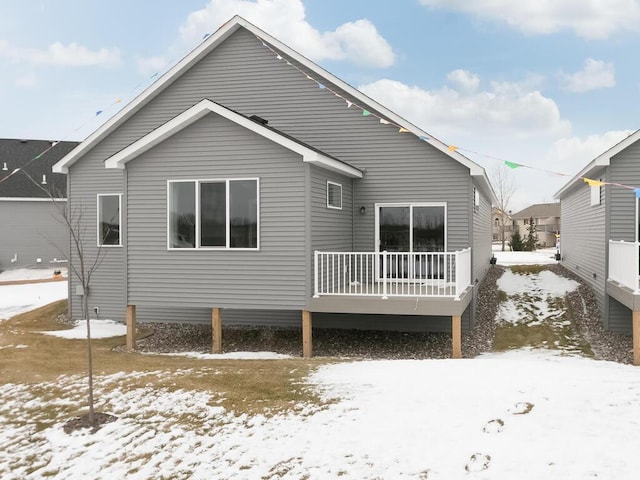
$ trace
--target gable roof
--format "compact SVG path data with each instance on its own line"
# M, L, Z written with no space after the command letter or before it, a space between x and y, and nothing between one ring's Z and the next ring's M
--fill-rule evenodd
M539 218L560 217L560 203L546 203L542 204L534 204L510 216L514 219L531 218Z
M368 97L363 93L333 75L286 45L241 17L236 15L201 43L137 97L124 107L89 136L73 151L54 166L54 171L67 173L69 167L81 158L97 144L169 86L194 65L225 41L230 36L240 28L244 28L302 65L311 72L338 87L372 110L377 111L403 128L424 139L426 142L469 169L472 176L479 177L481 184L496 202L495 194L482 167L433 137L390 110Z
M124 165L146 151L152 148L210 113L215 113L267 139L301 155L304 161L321 166L324 168L344 174L353 178L363 178L363 172L359 169L326 154L272 128L249 118L208 99L204 99L112 156L105 161L105 168L124 168Z
M76 147L79 142L58 142L52 148L52 142L44 140L0 139L0 198L15 198L26 199L35 198L48 199L47 193L29 179L25 173L38 183L42 182L44 175L46 179L46 187L57 197L66 197L66 175L52 172L52 166ZM12 175L17 168L21 170Z
M610 165L611 158L619 153L640 139L640 129L634 132L606 151L601 154L590 162L577 174L559 190L554 194L554 198L559 199L571 188L584 177L589 178L590 174L599 169Z

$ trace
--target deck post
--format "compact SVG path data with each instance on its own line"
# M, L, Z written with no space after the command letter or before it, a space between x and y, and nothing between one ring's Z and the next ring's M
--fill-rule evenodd
M302 312L302 329L303 351L303 357L309 359L312 355L312 316L310 311L304 310Z
M634 309L633 314L632 324L633 323L632 329L633 341L633 364L640 367L640 311L635 311Z
M212 354L222 354L222 320L221 309L218 307L214 307L212 310Z
M126 347L128 351L132 351L135 349L136 339L135 333L136 331L136 305L127 305L126 312Z
M452 316L452 358L462 358L461 345L461 316L457 315L458 316Z

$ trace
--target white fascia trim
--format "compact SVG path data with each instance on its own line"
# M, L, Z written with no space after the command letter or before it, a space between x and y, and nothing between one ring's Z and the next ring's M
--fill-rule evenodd
M33 202L50 202L67 201L67 198L56 198L50 199L52 198L30 197L0 197L0 201L9 201L16 202L14 201Z
M303 155L303 162L313 164L334 172L343 174L351 178L363 178L364 174L361 170L332 158L328 157L310 149L306 149L307 153Z
M354 178L363 178L363 172L356 168L322 154L311 149L226 108L209 100L205 99L193 106L114 155L105 161L105 167L112 169L124 169L125 164L210 113L214 113L290 150L299 154L303 157L303 161L320 165L327 169L341 173Z
M640 129L634 132L606 151L601 154L590 162L560 189L554 194L554 198L558 199L579 180L587 175L596 168L609 166L612 157L618 154L631 145L640 139Z

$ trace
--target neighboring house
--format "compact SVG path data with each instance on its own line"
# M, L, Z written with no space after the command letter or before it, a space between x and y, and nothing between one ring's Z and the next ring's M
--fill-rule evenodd
M492 240L495 242L501 242L503 238L503 231L504 235L505 244L509 241L514 229L514 223L511 217L511 211L505 212L496 207L492 207Z
M52 172L52 166L77 146L78 142L60 142L52 146L52 142L40 140L0 139L0 271L22 267L50 267L66 261L69 248L69 235L45 189L63 201L66 194L66 175Z
M559 238L560 232L560 203L545 203L543 204L534 204L512 215L511 217L514 223L514 229L518 230L523 238L526 238L529 232L531 219L535 225L537 242L540 247L555 247Z
M639 260L640 218L637 194L632 187L640 188L640 129L593 160L554 195L560 201L563 227L561 248L562 264L583 279L594 291L602 317L604 326L607 330L619 332L633 332L634 364L640 364L640 305ZM585 182L585 178L590 181L590 185Z
M90 310L98 306L101 316L121 320L127 315L129 346L133 346L134 320L169 322L213 322L214 351L220 351L220 323L283 326L302 325L305 357L311 355L311 314L314 327L452 331L455 357L460 355L460 330L472 327L478 285L491 265L491 205L496 197L482 168L238 16L233 18L53 167L55 171L69 173L69 206L88 206L85 226L88 232L115 232L102 241L95 233L86 237L87 254L95 255L101 241L104 259L88 291ZM72 285L72 314L78 311L82 292ZM107 226L102 218L116 212L116 225Z

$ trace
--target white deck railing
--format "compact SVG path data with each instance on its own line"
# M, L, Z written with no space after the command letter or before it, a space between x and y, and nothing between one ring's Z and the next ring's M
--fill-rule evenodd
M459 298L471 283L471 248L454 252L422 252L418 253L398 252L315 252L314 266L315 278L314 297L331 295L377 296L383 298L394 296L427 297L448 297Z
M609 267L608 278L620 284L629 288L636 293L640 294L639 275L639 242L633 242L615 241L609 240Z

